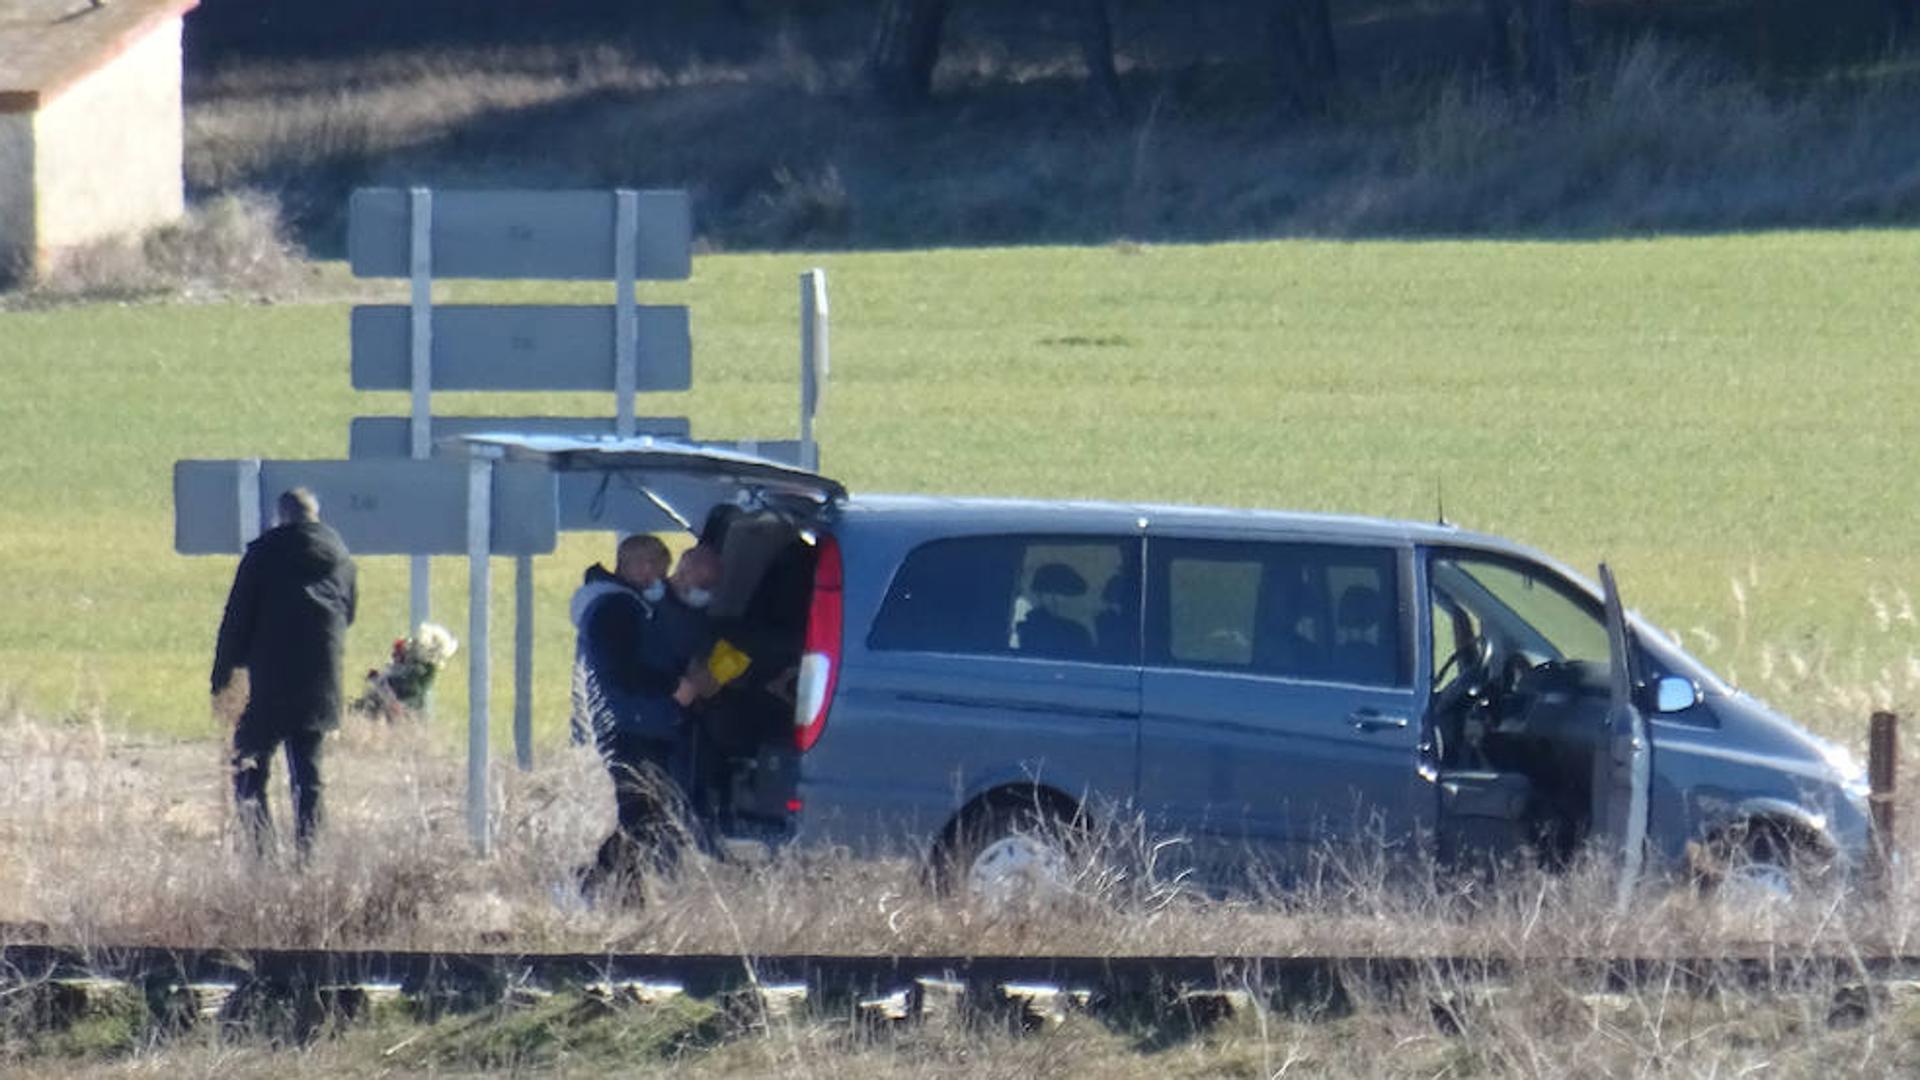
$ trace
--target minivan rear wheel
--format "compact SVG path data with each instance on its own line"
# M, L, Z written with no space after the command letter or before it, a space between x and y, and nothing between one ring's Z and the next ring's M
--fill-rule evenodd
M992 906L1044 903L1073 893L1079 827L1055 809L1043 803L1006 803L986 803L963 818L935 860L936 883L943 894L965 896Z

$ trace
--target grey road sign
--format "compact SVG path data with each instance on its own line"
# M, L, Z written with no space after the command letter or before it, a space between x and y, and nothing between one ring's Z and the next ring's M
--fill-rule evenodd
M613 280L620 274L615 257L622 244L615 191L448 191L432 193L430 276L442 278ZM352 272L358 276L406 277L413 273L410 238L411 203L408 190L396 189L356 189L350 204L348 248ZM676 191L636 191L633 235L627 238L634 257L633 276L640 279L675 280L690 276L691 214L688 193Z
M436 416L431 419L433 441L445 448L469 435L489 433L542 434L612 438L616 433L616 421L611 418L513 417L458 417ZM359 417L350 422L349 457L354 459L384 457L403 458L410 455L410 417ZM637 434L686 439L690 434L690 423L685 417L640 417L635 420ZM464 457L465 449L461 445L456 451Z
M254 477L252 461L176 461L174 473L175 547L181 554L233 554L243 550L243 539L269 524L275 495L296 485L310 488L320 500L322 518L339 530L350 549L358 554L463 554L469 552L469 463L463 460L370 459L363 461L259 461L252 500L242 488ZM557 527L557 495L553 476L543 465L502 462L494 466L491 493L491 549L496 555L541 554L554 550ZM242 521L242 502L259 507L261 522Z
M431 353L431 389L438 391L481 390L526 391L614 391L617 383L614 307L583 306L446 306L434 308ZM359 390L408 390L412 385L412 314L406 306L364 306L353 309L351 337L352 386ZM691 343L687 308L677 306L641 306L634 312L637 391L679 391L691 386Z

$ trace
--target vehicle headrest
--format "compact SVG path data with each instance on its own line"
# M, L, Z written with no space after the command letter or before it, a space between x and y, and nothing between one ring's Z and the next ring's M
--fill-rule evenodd
M1363 585L1352 585L1343 591L1339 601L1337 617L1340 627L1347 629L1365 629L1379 624L1384 613L1384 607L1379 589Z
M1048 563L1035 570L1030 589L1036 593L1044 593L1069 597L1077 597L1085 594L1089 587L1084 577L1070 566L1063 563Z

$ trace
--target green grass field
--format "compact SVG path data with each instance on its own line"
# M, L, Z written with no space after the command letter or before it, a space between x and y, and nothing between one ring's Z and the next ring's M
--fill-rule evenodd
M1610 558L1629 600L1717 668L1825 728L1853 736L1868 706L1920 698L1920 636L1907 598L1920 587L1920 513L1912 493L1920 386L1909 370L1920 317L1894 287L1920 258L1920 232L1853 232L1576 243L1269 243L1199 247L1067 248L701 257L693 282L644 292L694 305L696 391L643 401L642 412L690 415L700 437L790 437L796 424L795 274L821 264L832 277L834 367L820 426L826 470L856 489L1141 499L1433 517L1439 488L1453 521L1526 540L1584 568ZM173 554L170 467L179 457L343 457L350 417L404 412L404 396L356 394L348 382L346 303L98 306L0 314L0 599L0 687L48 716L104 714L113 725L176 736L208 733L206 667L233 560ZM568 591L611 538L574 534L538 564L537 730L549 742L565 731ZM405 560L368 557L349 671L376 663L407 621ZM437 411L608 415L610 398L439 396ZM496 563L495 725L508 730L511 563ZM436 618L466 638L464 561L436 561ZM605 299L608 289L443 287L441 297ZM450 739L465 717L465 662L457 659L436 702Z

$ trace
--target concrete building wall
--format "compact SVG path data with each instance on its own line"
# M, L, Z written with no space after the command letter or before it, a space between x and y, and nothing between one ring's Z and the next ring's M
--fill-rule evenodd
M0 113L0 282L6 282L30 265L35 247L34 164L33 126L31 115L26 113Z
M114 235L141 231L178 218L183 212L183 149L181 19L167 20L125 52L47 101L33 119L33 159L38 263L43 269L62 248Z

